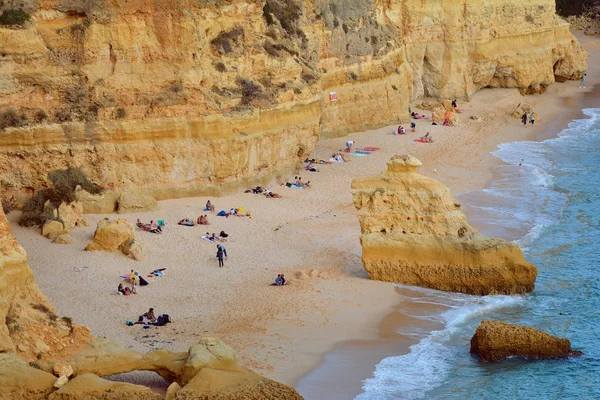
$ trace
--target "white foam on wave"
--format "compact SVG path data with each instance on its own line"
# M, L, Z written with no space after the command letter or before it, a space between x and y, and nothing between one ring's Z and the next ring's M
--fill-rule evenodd
M410 353L402 356L386 358L378 364L372 378L367 379L363 383L364 392L357 396L355 400L392 400L403 399L412 400L426 398L426 392L442 384L446 378L457 356L456 352L465 350L456 348L451 345L452 340L461 335L461 331L466 328L468 323L478 320L490 313L504 308L518 306L527 300L525 296L492 296L480 297L431 291L425 292L430 295L440 294L445 300L438 302L450 308L437 317L444 325L443 329L431 332L416 344L410 347Z

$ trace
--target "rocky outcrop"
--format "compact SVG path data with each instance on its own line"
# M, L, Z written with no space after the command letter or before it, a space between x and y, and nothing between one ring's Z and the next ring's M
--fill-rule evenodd
M122 218L111 220L106 218L98 222L93 241L85 249L89 251L103 251L112 252L120 250L126 255L131 243L135 238L135 228L130 222Z
M364 267L372 279L415 285L441 290L480 295L525 293L533 290L537 272L536 267L526 261L518 245L501 239L484 237L468 224L459 204L455 203L449 190L441 182L416 173L421 162L410 156L394 156L388 163L387 172L373 178L357 179L352 182L352 193L361 227L362 258Z
M60 236L65 235L70 235L70 232L65 228L63 223L59 221L53 220L47 220L42 227L42 235L47 238L51 239L55 239Z
M214 338L203 338L186 353L178 353L162 350L146 354L135 352L118 343L92 337L87 328L74 324L70 318L60 318L36 285L24 251L11 234L5 215L0 207L0 400L12 400L23 399L31 400L122 399L159 399L163 397L142 386L107 381L99 377L140 370L155 371L169 381L174 382L169 391L170 398L179 400L202 399L245 399L249 400L271 398L297 400L302 398L294 389L267 379L238 365L235 359L235 353L231 348Z
M120 196L118 200L117 207L117 213L122 214L144 212L158 210L158 204L156 200L151 196L140 192L124 191Z
M141 386L127 383L113 382L103 379L93 374L81 374L53 393L48 398L48 400L77 400L81 399L114 400L130 399L149 400L163 400L160 394L154 393L148 388Z
M70 318L60 318L52 306L43 295L35 282L33 274L26 262L26 255L24 250L12 235L4 214L0 208L0 353L15 353L28 362L38 362L52 356L68 356L90 338L89 329L73 324Z
M74 240L70 234L62 234L58 236L53 240L53 243L60 244L73 244L74 242Z
M482 360L494 362L502 361L510 357L522 357L530 359L543 359L560 358L582 354L582 352L571 349L571 345L569 339L559 338L527 326L514 325L496 321L483 320L471 340L470 352L479 356Z
M483 87L516 87L524 93L542 92L556 79L578 79L585 70L585 54L569 31L568 24L555 16L555 1L467 0L416 1L326 0L300 2L295 0L228 0L221 2L193 2L189 0L126 3L41 0L21 0L33 18L19 30L0 26L0 96L0 114L5 116L0 137L0 190L5 198L29 196L32 190L48 185L47 173L69 165L81 166L92 180L113 191L127 187L145 190L156 199L188 196L217 191L267 178L294 167L312 151L319 136L332 136L407 121L409 101L422 97L466 99ZM106 212L113 202L95 198L95 210ZM10 7L13 2L3 2L0 10Z
M84 214L110 214L115 211L120 194L110 190L104 190L99 194L92 194L78 186L73 194L75 198L82 205Z

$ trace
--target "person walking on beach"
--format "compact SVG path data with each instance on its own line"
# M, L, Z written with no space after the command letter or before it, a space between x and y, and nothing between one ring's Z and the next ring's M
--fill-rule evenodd
M580 88L585 88L585 82L587 74L584 74L581 79L581 83L579 87Z
M217 250L219 250L219 248L223 251L224 259L227 260L227 251L224 245L220 244L218 245L217 246Z
M519 171L522 167L524 162L524 160L523 158L519 164Z
M528 118L528 115L526 111L522 116L522 122L525 127L526 127Z
M530 115L530 123L533 125L535 122L535 116L534 112L531 112Z
M219 267L223 267L224 266L223 259L224 255L224 251L222 250L221 246L217 246L217 252L216 256L218 260L219 266Z

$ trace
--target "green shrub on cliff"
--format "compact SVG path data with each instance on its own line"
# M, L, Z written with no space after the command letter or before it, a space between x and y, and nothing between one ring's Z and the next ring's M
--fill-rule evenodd
M70 166L65 170L57 170L53 171L48 174L48 179L51 183L51 187L40 190L30 199L26 202L23 208L23 212L18 222L22 226L40 226L47 220L53 220L54 216L46 213L45 205L48 200L54 207L58 207L62 202L68 203L74 201L74 193L77 186L81 186L85 190L93 194L98 194L102 192L103 188L92 182L80 168Z
M28 117L24 113L18 114L16 110L10 108L3 110L0 114L0 130L10 127L20 127L24 126L28 124Z
M26 22L31 18L30 14L22 10L8 9L10 10L4 10L0 16L0 25L12 27L13 26L18 26L22 25Z

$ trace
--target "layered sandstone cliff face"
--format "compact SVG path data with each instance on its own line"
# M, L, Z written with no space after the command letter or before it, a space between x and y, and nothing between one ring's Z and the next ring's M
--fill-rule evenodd
M0 127L0 189L4 196L25 195L47 183L47 173L70 164L83 167L92 179L110 188L140 188L159 198L192 195L262 178L294 166L311 152L319 135L338 135L406 120L409 101L422 96L467 98L482 87L517 87L526 93L541 92L556 79L577 79L585 69L585 55L563 21L556 18L553 0L518 1L514 0L446 0L431 2L412 0L308 0L234 0L96 1L72 0L14 0L1 2L0 11L23 6L32 18L21 27L0 27ZM336 92L338 101L330 101L330 92Z
M70 318L61 318L40 291L34 280L33 273L27 264L25 251L12 235L4 213L0 207L0 400L26 399L31 400L102 399L106 400L131 399L158 399L162 397L141 386L107 381L99 377L140 370L154 371L173 384L169 389L173 400L236 399L256 400L270 398L297 400L302 399L294 389L267 379L237 364L234 351L226 345L214 338L203 338L187 352L179 353L161 350L146 354L130 350L118 343L92 337L87 328L74 324Z
M468 224L459 204L455 203L449 190L438 181L421 175L416 172L421 163L413 156L395 156L388 163L388 171L374 178L357 179L352 182L352 192L362 231L361 239L363 264L371 279L421 286L434 289L480 295L525 293L533 290L537 272L536 266L526 262L518 245L501 239L484 237Z

